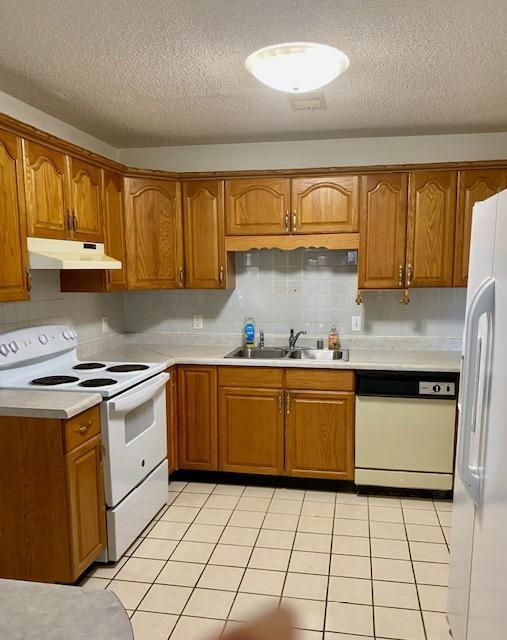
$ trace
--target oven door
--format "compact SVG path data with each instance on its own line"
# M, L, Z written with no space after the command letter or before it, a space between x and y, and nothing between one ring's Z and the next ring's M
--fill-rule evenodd
M102 434L105 451L104 460L105 491L106 503L109 507L114 507L149 475L154 468L167 457L166 388L166 384L170 377L168 373L162 373L102 404Z

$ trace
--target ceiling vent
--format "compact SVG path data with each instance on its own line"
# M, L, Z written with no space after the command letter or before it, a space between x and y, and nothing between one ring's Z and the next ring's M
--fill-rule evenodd
M313 93L289 95L288 99L293 111L306 111L323 110L327 109L327 106L323 92L316 92Z

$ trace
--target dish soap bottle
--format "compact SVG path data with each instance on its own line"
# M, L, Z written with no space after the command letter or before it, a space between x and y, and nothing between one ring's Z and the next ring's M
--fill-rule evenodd
M336 327L337 326L333 324L329 333L328 338L328 349L332 350L339 349L338 332Z
M254 347L255 339L255 321L253 317L246 317L244 323L243 333L244 335L244 339L246 347L250 348Z

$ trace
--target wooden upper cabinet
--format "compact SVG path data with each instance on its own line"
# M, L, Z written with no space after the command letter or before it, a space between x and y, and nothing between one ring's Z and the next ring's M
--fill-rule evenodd
M291 198L291 231L298 234L354 232L358 231L358 194L359 178L355 176L328 176L330 177L298 178L292 179Z
M284 412L283 391L279 389L233 388L226 387L219 390L219 429L218 433L219 469L223 471L275 475L284 475Z
M107 282L107 289L111 291L122 290L127 289L127 277L126 260L124 214L123 209L123 179L121 174L107 170L103 170L103 201L104 223L104 237L106 253L112 257L122 262L122 269L108 271Z
M67 196L67 175L65 154L47 147L25 140L24 145L24 172L28 229L28 236L61 239L68 239L70 230L70 206Z
M472 213L474 204L486 199L504 189L507 185L507 170L493 169L472 169L458 172L458 198L456 220L454 275L454 286L462 287L467 285L471 235Z
M26 217L22 175L22 154L21 141L13 134L0 130L0 278L0 302L17 301L28 299L28 284L26 234Z
M227 287L227 277L233 278L233 272L229 273L225 243L224 198L224 182L220 180L192 181L183 183L183 219L185 246L185 287L190 288L218 289Z
M287 391L286 396L286 472L288 476L313 477L346 480L352 480L354 476L354 393L323 391Z
M290 232L290 178L247 178L245 179L231 179L225 181L225 199L226 233L230 235L256 235L285 234Z
M402 173L394 174L370 174L361 177L360 207L360 231L359 264L359 289L378 288L387 289L404 287L406 243L407 211L407 195L408 175Z
M73 218L73 238L80 241L103 242L102 205L102 182L101 169L97 166L93 165L69 156L69 180L71 211Z
M457 173L453 171L419 171L409 175L409 197L407 231L407 264L406 285L414 287L447 287L453 285L456 195Z
M167 289L183 287L184 281L182 216L180 186L178 182L165 180L132 178L126 180L126 224L128 289Z
M215 367L195 366L178 367L178 399L179 409L178 418L179 440L179 467L185 469L218 470L217 433L217 372Z

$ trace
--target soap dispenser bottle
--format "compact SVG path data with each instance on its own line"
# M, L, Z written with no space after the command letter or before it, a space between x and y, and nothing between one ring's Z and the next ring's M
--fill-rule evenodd
M255 321L253 317L245 318L243 331L245 346L248 348L253 348L255 343Z
M328 338L328 349L333 350L338 349L339 347L338 332L336 327L337 326L333 324L329 333Z

